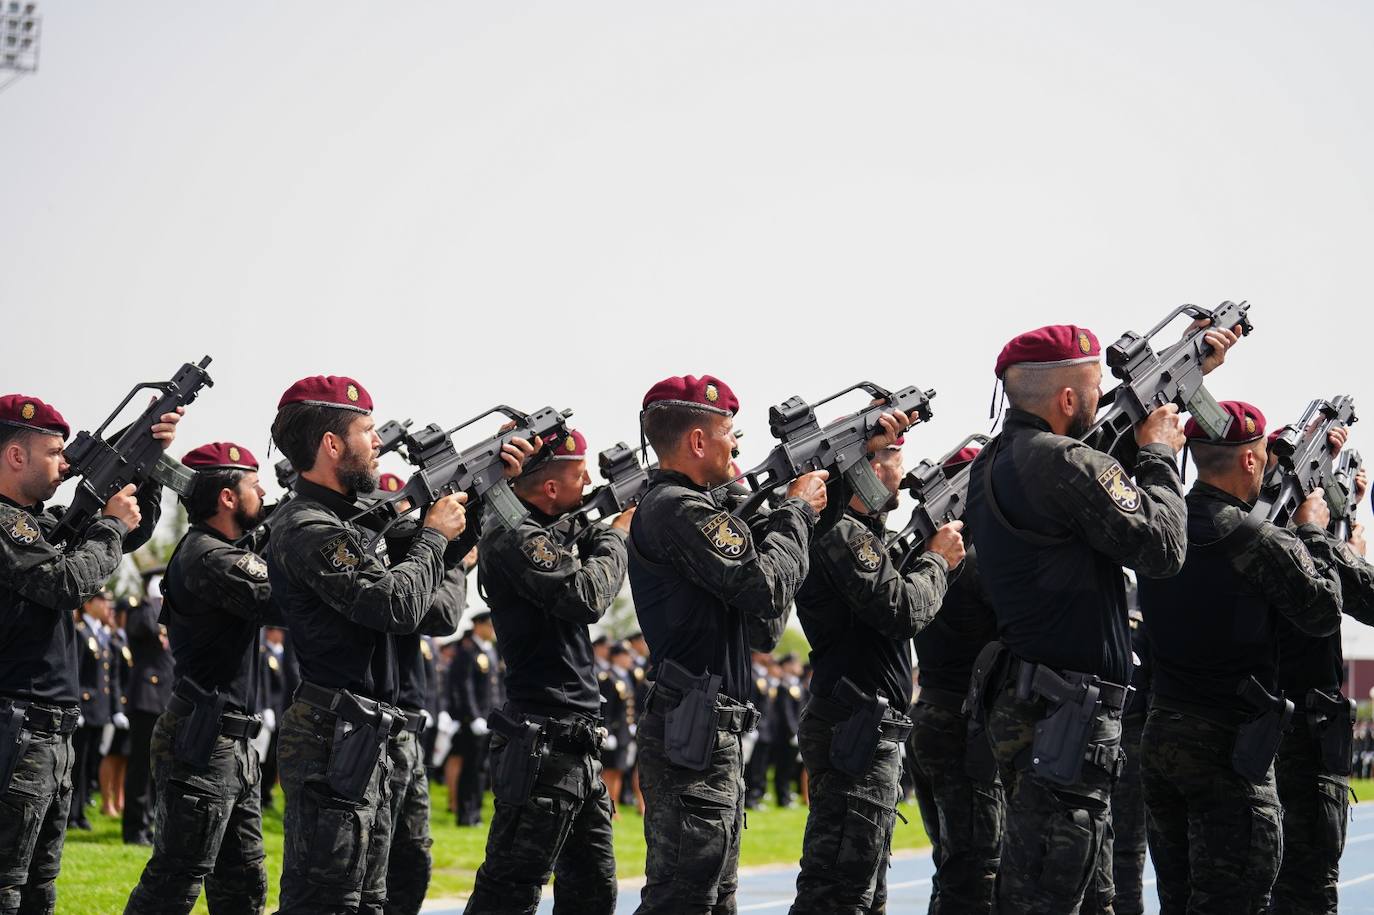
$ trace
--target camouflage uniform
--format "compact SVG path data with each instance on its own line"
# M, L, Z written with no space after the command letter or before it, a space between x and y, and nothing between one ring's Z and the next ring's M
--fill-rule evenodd
M1140 448L1134 484L1116 460L1076 440L1054 434L1042 418L1011 408L1000 436L981 451L971 468L967 519L979 556L984 587L998 619L1000 639L1011 658L986 678L987 728L1007 797L1006 832L997 890L1001 909L1019 912L1076 912L1090 883L1095 879L1099 901L1111 900L1109 798L1120 760L1121 710L1132 668L1122 564L1148 575L1169 575L1180 568L1186 547L1185 510L1173 453L1163 444ZM1103 696L1088 734L1087 759L1076 782L1062 785L1035 771L1030 747L1037 724L1052 711L1050 702L1036 694L1017 696L1016 677L1027 663L1100 680Z
M218 736L207 769L178 758L172 748L180 723L191 713L175 698L154 726L150 754L156 791L154 851L125 908L125 913L190 913L205 882L207 899L215 912L261 913L265 907L267 888L261 825L260 761L246 734ZM186 680L226 698L225 710L244 723L260 709L259 626L272 613L266 565L256 554L237 547L208 526L193 525L168 562L164 603L177 685Z
M29 740L0 801L0 913L51 913L55 910L57 878L72 797L73 739L79 697L74 609L98 592L117 567L123 553L148 541L160 515L161 487L145 485L137 494L143 521L133 533L119 520L101 516L89 525L74 548L64 552L44 539L61 520L61 510L19 506L0 495L0 710L20 703L30 708Z
M1249 522L1251 505L1201 481L1189 492L1189 556L1180 574L1165 580L1139 579L1139 593L1153 669L1153 699L1142 741L1142 770L1150 845L1163 912L1220 913L1258 912L1267 903L1282 851L1279 802L1272 767L1257 783L1234 771L1232 758L1238 726L1256 715L1236 692L1252 676L1270 693L1277 691L1277 619L1281 615L1312 635L1329 634L1338 628L1342 596L1331 543L1320 529L1306 524L1293 533L1265 522Z
M1284 857L1274 886L1271 912L1277 915L1301 915L1337 912L1338 901L1339 863L1344 848L1349 817L1349 760L1334 766L1322 759L1318 730L1350 726L1342 721L1316 725L1306 713L1304 697L1315 690L1340 699L1344 665L1340 630L1326 637L1312 637L1283 620L1280 625L1279 685L1297 706L1293 727L1284 735L1275 764L1276 785L1283 812ZM1374 625L1374 566L1357 556L1348 544L1336 544L1333 557L1340 576L1344 613L1367 625Z
M600 746L597 731L601 698L587 626L600 620L623 586L626 567L625 534L606 525L593 525L567 549L546 528L554 519L531 507L531 516L514 531L495 530L484 536L479 552L479 567L506 671L507 704L500 719L493 717L492 764L498 795L483 862L465 913L535 913L545 884L553 875L556 911L608 915L615 911L617 892L612 828L613 804L601 776ZM523 804L502 800L508 737L500 731L503 719L541 723L545 754L535 783Z
M771 513L749 525L716 503L708 492L678 472L656 471L631 525L629 575L640 626L650 647L655 682L661 675L664 662L673 661L694 675L703 671L723 677L718 705L737 724L750 687L750 647L771 651L796 590L809 570L808 547L816 513L800 499L786 499ZM743 823L743 765L739 729L717 731L711 763L703 772L675 765L667 759L663 741L664 715L673 700L655 683L638 728L640 784L645 799L646 879L638 912L721 913L734 911L740 834Z
M885 911L887 864L900 789L901 745L911 726L905 713L911 703L911 638L932 620L946 594L948 567L942 555L926 552L906 574L901 574L883 546L884 529L880 519L848 509L811 543L811 572L797 595L798 616L812 646L812 695L801 721L799 739L803 762L809 774L810 805L792 913L877 912ZM883 733L865 773L855 776L836 767L831 760L832 733L850 709L835 700L840 680L847 680L869 697L883 697L889 705Z

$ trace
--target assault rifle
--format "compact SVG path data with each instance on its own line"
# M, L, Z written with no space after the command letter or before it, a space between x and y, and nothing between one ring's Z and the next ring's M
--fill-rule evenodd
M1339 514L1333 509L1332 532L1342 542L1348 541L1355 521L1356 511L1356 477L1362 467L1362 457L1356 449L1344 448L1337 456L1333 473L1333 480L1343 495L1345 508Z
M601 475L607 482L591 492L580 507L565 514L550 527L565 545L570 545L591 525L622 512L638 502L648 486L648 473L641 464L634 450L625 443L621 442L597 455Z
M137 383L93 433L82 431L64 451L70 467L68 477L82 477L71 504L48 539L53 543L73 542L100 512L109 499L130 483L157 482L182 495L189 495L194 478L193 472L165 454L164 444L152 436L151 428L161 417L193 402L204 387L213 386L213 381L205 369L212 360L207 354L198 364L185 363L169 381ZM133 423L106 438L106 429L141 390L161 392Z
M943 456L933 461L929 459L923 460L902 479L901 488L907 490L917 503L905 527L888 541L889 550L900 550L899 571L904 571L938 529L945 524L962 519L966 507L971 460L948 477L945 472L945 464L966 447L976 444L980 447L987 444L989 437L981 434L974 434L967 437Z
M407 459L417 468L403 488L380 499L350 519L369 530L363 549L369 549L401 518L415 511L422 512L445 495L467 492L469 512L480 505L502 526L513 530L530 514L513 492L505 476L506 466L501 457L503 446L515 438L546 440L566 434L566 420L573 412L546 407L528 415L505 405L498 405L448 430L434 423L403 437ZM461 452L455 446L452 434L492 414L502 414L513 421L513 427L494 434Z
M1351 487L1349 493L1335 480L1336 463L1328 442L1328 435L1334 428L1351 425L1357 421L1352 396L1339 395L1330 400L1319 398L1311 401L1297 424L1286 427L1268 449L1278 459L1272 470L1266 475L1255 510L1262 517L1279 524L1286 524L1309 494L1321 488L1324 492L1333 517L1353 515L1353 473L1350 477Z
M1121 383L1101 397L1097 422L1081 438L1096 449L1108 453L1128 467L1134 464L1135 448L1134 427L1158 408L1172 402L1190 414L1214 441L1226 435L1232 420L1203 385L1202 360L1213 351L1203 338L1207 331L1215 327L1230 329L1239 325L1244 336L1254 329L1248 319L1249 304L1225 301L1213 311L1188 304L1176 308L1143 336L1129 331L1105 350L1106 365ZM1181 315L1210 320L1207 325L1189 330L1182 339L1156 353L1150 342L1163 328Z
M932 418L930 401L937 393L933 390L924 391L914 386L891 392L865 380L810 405L796 395L769 410L770 432L780 441L761 464L742 475L751 492L734 513L747 518L766 500L772 491L809 472L828 468L841 474L870 511L878 511L891 497L868 462L867 442L882 429L877 420L883 413L899 410L923 422ZM854 390L864 390L879 402L822 427L816 418L814 409ZM712 490L718 501L726 496L725 486Z

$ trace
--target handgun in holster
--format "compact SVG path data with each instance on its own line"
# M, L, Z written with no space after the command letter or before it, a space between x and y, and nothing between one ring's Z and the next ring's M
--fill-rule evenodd
M1307 691L1305 699L1305 708L1309 732L1316 738L1323 770L1327 774L1345 776L1350 776L1352 769L1353 731L1356 706L1355 701L1338 694L1334 697L1316 689Z
M25 727L26 708L11 704L7 707L0 708L0 795L7 791L16 768L24 753L30 738L30 733Z
M861 778L866 774L873 761L881 735L881 725L890 705L885 697L867 695L847 678L841 678L831 695L832 701L849 708L850 716L833 726L829 757L834 768L854 778Z
M1035 724L1031 748L1031 771L1052 784L1071 785L1079 782L1100 704L1100 681L1093 675L1076 675L1066 679L1047 666L1023 661L1018 674L1017 697L1024 700L1036 695L1046 700L1049 706L1047 715Z
M1264 782L1276 755L1283 733L1290 722L1295 705L1281 695L1273 696L1251 675L1240 683L1236 694L1258 713L1256 717L1241 724L1238 728L1232 755L1232 767L1236 773L1255 783Z
M548 752L541 720L534 717L518 718L507 715L503 710L495 710L489 719L492 730L506 739L494 776L493 794L498 802L517 806L525 804L532 794Z
M364 708L355 695L346 690L339 690L339 702L334 707L335 723L326 775L329 786L338 796L357 803L364 800L375 769L390 735L393 715L381 707L375 712Z
M987 708L992 694L1002 683L1006 664L1010 656L1001 642L995 640L986 644L974 662L969 688L962 710L967 722L964 770L970 778L983 783L991 783L998 776L998 765L986 727Z
M217 690L207 691L189 677L183 677L177 687L177 695L193 704L192 712L178 723L173 742L173 755L181 763L199 769L208 768L221 730L221 718L228 697Z
M672 764L699 771L708 769L715 746L718 718L716 703L722 677L706 673L696 677L672 660L664 661L657 675L656 685L677 692L681 698L677 705L666 713L664 731L665 753Z

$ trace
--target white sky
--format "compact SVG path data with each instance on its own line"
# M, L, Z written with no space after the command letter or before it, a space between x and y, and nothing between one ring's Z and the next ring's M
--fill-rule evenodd
M129 385L210 353L216 384L187 416L180 445L233 438L265 456L268 427L281 390L306 373L354 374L372 391L380 417L455 423L493 404L572 407L594 450L634 437L641 393L666 374L714 372L742 396L745 464L763 457L768 406L796 393L813 400L861 379L938 388L934 423L908 437L908 464L985 427L995 354L1011 335L1043 323L1090 325L1108 343L1125 329L1144 330L1172 305L1249 298L1256 330L1210 384L1216 395L1253 400L1277 423L1294 419L1311 397L1346 391L1363 398L1374 202L1374 13L1366 3L1167 3L663 2L91 2L43 2L42 70L0 93L0 386L53 401L77 427L92 427Z

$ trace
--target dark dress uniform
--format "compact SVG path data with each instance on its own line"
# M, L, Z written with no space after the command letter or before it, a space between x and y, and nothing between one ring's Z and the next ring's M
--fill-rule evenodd
M488 779L487 770L490 745L489 721L491 713L504 703L499 655L494 647L474 636L459 643L449 677L450 714L460 727L454 739L452 752L462 757L464 761L457 788L457 821L459 825L472 826L481 824L482 801ZM473 724L480 719L488 729L479 734Z
M625 535L605 524L592 525L569 549L544 530L554 520L534 509L516 531L495 530L483 538L479 553L479 570L506 667L507 702L497 721L492 752L498 797L485 854L466 913L535 913L545 883L553 876L556 911L608 915L615 911L617 892L611 822L613 808L601 772L599 725L601 698L587 626L600 620L623 586L626 569ZM504 756L515 751L501 729L503 720L540 725L545 753L534 784L522 804L505 792L519 793L503 777L517 769Z
M266 564L258 555L240 547L208 525L194 523L170 557L164 581L164 612L173 663L173 686L167 709L155 722L150 749L156 792L154 851L126 905L125 913L190 913L204 885L210 909L217 913L257 913L265 906L267 889L261 819L261 763L250 741L258 733L262 704L259 642L261 625L275 618ZM177 752L176 743L196 712L195 688L224 700L208 758L203 762Z
M103 516L90 523L77 543L63 553L44 538L60 521L62 510L20 506L0 495L0 710L23 708L28 741L0 801L0 913L53 913L56 899L55 886L73 793L73 735L81 696L77 681L78 653L90 650L84 641L78 642L73 612L114 573L123 553L147 543L160 515L161 486L149 485L138 490L141 524L131 533L121 521Z
M82 722L74 737L75 759L72 806L69 815L69 824L90 829L85 810L98 783L98 773L102 757L101 746L105 728L113 726L113 715L118 709L118 683L112 630L101 622L90 623L84 616L75 623L76 637L79 644L78 681L80 688L80 710Z
M976 548L969 548L947 591L938 614L913 638L919 666L919 694L911 712L913 727L907 746L916 798L930 843L936 871L932 884L930 914L992 911L997 876L1000 860L1004 813L1002 786L994 771L972 772L966 764L969 720L961 709L976 659L985 645L996 637L996 619L982 586Z
M775 795L778 806L784 808L792 806L795 802L793 792L799 781L800 774L799 735L801 717L807 698L800 676L784 675L779 681L775 707L777 715L774 731L772 761L775 783Z
M151 816L155 798L152 787L150 745L153 728L159 716L164 712L171 697L173 674L173 655L164 642L164 633L158 621L160 607L146 599L129 609L125 627L131 660L128 690L124 691L125 711L129 719L130 750L125 786L125 807L122 820L123 837L126 842L145 841L150 838Z
M909 734L912 675L911 638L932 620L946 595L948 567L942 555L924 553L906 575L899 572L883 544L885 532L881 518L846 509L837 521L815 539L811 547L811 570L796 598L799 618L811 646L811 696L800 723L799 744L809 776L810 805L792 913L883 912L886 905L886 870L899 793L902 745ZM885 698L887 708L870 758L837 763L834 756L844 748L831 745L838 729L853 713L863 713L839 687L845 679L869 699Z
M809 568L808 548L817 513L801 499L789 499L751 525L729 513L686 476L672 471L656 471L631 525L629 573L638 620L651 651L653 687L638 727L640 785L645 799L646 877L639 913L733 911L744 804L740 734L753 724L745 705L750 691L751 618L773 623L782 620ZM701 772L669 762L664 743L665 714L680 699L658 683L669 660L694 675L720 675L720 724L709 768Z
M1322 709L1347 702L1343 693L1344 665L1340 630L1325 636L1309 635L1285 618L1278 621L1279 663L1278 686L1296 706L1292 728L1284 734L1275 763L1276 786L1283 813L1283 858L1273 890L1272 915L1300 915L1336 912L1338 904L1339 862L1344 849L1349 813L1349 786L1353 716L1324 715ZM1344 613L1362 623L1374 626L1374 566L1355 554L1348 544L1336 544L1333 559L1340 577Z
M124 715L124 719L116 719L116 728L107 756L129 756L131 742L127 722L129 698L128 694L133 661L126 630L122 628L112 629L111 642L115 675L115 687L118 698L115 711ZM131 597L130 604L136 603ZM119 727L122 722L125 726Z
M601 695L604 700L602 707L602 726L613 740L608 740L600 755L603 768L622 771L626 769L630 756L631 739L630 728L634 715L633 678L631 673L613 664L598 673Z
M273 790L277 781L277 755L281 717L289 703L292 690L287 686L286 654L284 644L280 646L271 643L264 632L261 637L259 667L262 677L263 712L270 710L273 727L267 751L262 761L261 802L263 807L273 806Z
M1165 444L1140 448L1134 483L1116 460L1074 439L1055 434L1041 417L1011 408L1000 436L981 451L971 467L967 520L978 553L983 586L996 615L1003 650L984 680L987 726L1007 799L1006 831L998 887L999 906L1017 912L1066 912L1076 910L1097 866L1099 891L1110 901L1109 791L1120 765L1121 715L1131 674L1131 654L1122 565L1134 567L1140 575L1168 576L1180 569L1186 547L1185 511L1174 454ZM1030 752L1037 727L1056 705L1033 690L1020 693L1016 684L1039 665L1072 684L1091 684L1097 692L1085 750L1089 756L1077 778L1039 766L1044 757ZM1095 359L1097 348L1084 331L1073 329L1086 356ZM1066 766L1075 765L1076 747L1061 755Z
M274 598L287 620L302 682L280 723L278 766L286 799L284 830L286 837L281 886L281 911L337 911L382 912L386 893L386 854L376 852L389 846L391 827L384 738L359 797L345 794L345 779L365 776L360 770L327 774L329 762L340 755L333 744L353 732L399 727L404 719L374 700L393 680L395 673L376 675L395 666L393 634L415 631L428 611L443 581L446 539L434 529L422 528L403 560L387 568L377 556L362 551L360 530L347 519L358 512L354 499L301 478L295 485L296 496L278 510L266 557ZM335 727L341 715L355 715L351 727ZM353 696L362 714L346 710Z
M749 701L758 712L759 718L745 767L745 805L748 810L757 807L766 794L768 769L771 759L774 736L775 701L777 693L777 684L765 665L753 663Z

